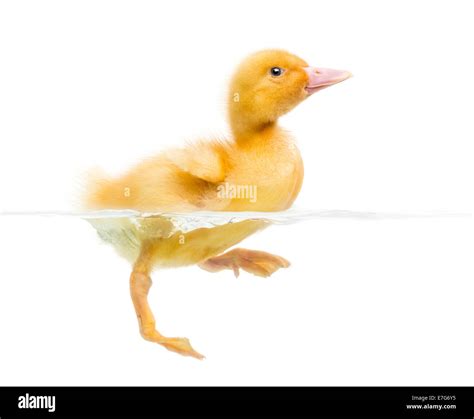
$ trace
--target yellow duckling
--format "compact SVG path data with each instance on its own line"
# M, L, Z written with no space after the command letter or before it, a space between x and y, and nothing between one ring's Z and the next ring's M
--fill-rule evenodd
M148 212L234 211L279 211L289 208L300 191L303 179L303 163L299 152L290 135L278 126L278 118L288 112L315 92L349 78L350 72L311 67L301 58L282 50L264 50L251 55L242 62L231 79L228 101L228 113L232 136L228 141L217 140L201 141L183 148L173 149L146 160L118 179L95 179L86 197L86 208L91 209L131 209ZM237 276L240 268L260 276L268 276L280 268L290 266L284 258L264 252L237 248L226 253L222 252L269 224L263 220L248 220L207 228L199 228L186 233L176 229L168 216L143 217L139 222L128 219L109 220L99 219L91 220L103 239L112 243L120 253L134 263L130 281L131 295L139 322L140 332L145 339L162 345L172 351L201 359L202 355L195 351L186 338L170 338L162 335L155 329L155 321L147 300L147 295L152 284L150 276L152 269L162 267L174 267L197 264L202 268L212 272L230 268Z

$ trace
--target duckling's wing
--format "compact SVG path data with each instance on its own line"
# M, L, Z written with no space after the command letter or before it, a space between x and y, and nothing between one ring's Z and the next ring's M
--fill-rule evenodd
M124 208L150 212L159 211L190 211L202 209L215 210L221 210L226 202L217 196L217 185L226 179L229 163L229 145L216 140L208 142L197 142L180 149L176 148L147 159L134 167L123 176L115 179L97 177L92 179L88 185L84 200L86 209L117 209Z
M192 143L183 148L178 148L170 150L165 153L166 158L180 169L185 172L197 178L213 183L217 183L225 181L229 158L227 148L224 143L217 141L201 141Z

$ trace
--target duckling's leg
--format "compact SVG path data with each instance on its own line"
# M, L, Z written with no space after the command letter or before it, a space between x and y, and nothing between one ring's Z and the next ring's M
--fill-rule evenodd
M280 268L286 268L290 266L290 262L282 257L265 252L240 248L237 248L223 254L206 260L197 265L203 269L212 272L217 272L225 269L229 269L233 270L235 276L239 277L239 268L261 277L268 277Z
M172 351L179 353L186 356L191 356L200 359L205 358L201 354L194 350L187 338L171 338L165 337L158 332L155 327L155 320L147 300L148 293L152 283L150 276L150 272L152 267L152 262L154 246L153 242L144 242L141 251L130 277L130 286L131 296L139 323L140 331L143 338L149 341L157 343Z

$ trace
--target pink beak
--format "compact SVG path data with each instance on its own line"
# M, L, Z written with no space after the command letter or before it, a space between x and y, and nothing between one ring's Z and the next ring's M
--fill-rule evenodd
M310 95L322 89L341 82L347 79L353 75L347 71L323 68L307 67L303 67L308 76L308 83L305 89Z

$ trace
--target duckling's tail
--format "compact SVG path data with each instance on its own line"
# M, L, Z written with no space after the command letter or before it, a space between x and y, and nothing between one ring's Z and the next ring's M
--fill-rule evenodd
M130 186L120 179L113 179L108 177L99 169L93 169L86 174L85 179L85 184L82 196L83 207L89 210L112 209L123 209L132 208L133 204L130 190Z

